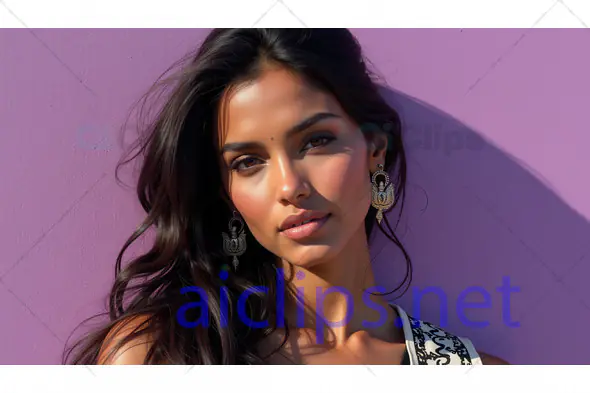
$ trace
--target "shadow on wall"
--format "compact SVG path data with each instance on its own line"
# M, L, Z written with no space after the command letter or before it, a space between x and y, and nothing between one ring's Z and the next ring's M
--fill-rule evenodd
M588 351L573 351L559 336L583 337L590 318L590 296L574 281L579 268L590 261L590 227L587 219L581 216L557 196L548 183L525 164L494 146L469 127L441 111L402 93L386 88L382 94L401 115L408 154L408 184L405 207L396 231L411 256L414 269L413 279L404 296L395 301L415 317L432 322L455 334L471 338L478 350L502 357L514 364L589 364ZM376 283L390 290L399 284L406 272L405 262L400 251L377 231L372 249ZM390 212L390 223L395 224L398 212Z

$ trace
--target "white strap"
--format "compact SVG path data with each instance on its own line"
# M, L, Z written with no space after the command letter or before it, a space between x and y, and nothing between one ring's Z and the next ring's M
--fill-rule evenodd
M482 365L481 359L472 343L468 338L456 336L431 323L415 319L410 316L398 305L392 304L395 308L401 320L406 346L408 352L411 365L426 364L463 364Z

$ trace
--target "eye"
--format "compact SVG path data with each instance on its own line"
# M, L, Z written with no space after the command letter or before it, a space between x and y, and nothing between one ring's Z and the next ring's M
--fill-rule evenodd
M232 162L230 167L232 171L233 170L238 171L238 172L250 169L254 165L256 164L257 159L254 157L246 157L246 158L235 160Z
M328 135L322 135L320 136L315 136L311 138L307 141L306 147L309 145L313 145L309 148L314 148L324 146L328 144L333 140L336 139L332 136Z

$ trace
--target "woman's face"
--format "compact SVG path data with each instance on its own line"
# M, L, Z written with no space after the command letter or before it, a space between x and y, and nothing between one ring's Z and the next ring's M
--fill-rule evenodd
M371 203L371 171L384 162L386 148L376 149L367 141L357 125L348 117L334 97L316 89L294 74L280 68L269 68L258 79L227 94L222 104L220 138L222 173L226 174L224 184L235 207L239 212L253 236L268 250L287 261L304 268L308 268L318 263L338 256L348 244L358 244L353 237L364 235L364 220ZM316 218L311 223L285 230L285 220L297 214L311 214L302 218Z

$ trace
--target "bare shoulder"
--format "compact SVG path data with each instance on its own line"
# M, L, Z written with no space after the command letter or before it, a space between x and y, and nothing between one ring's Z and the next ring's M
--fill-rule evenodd
M496 356L492 355L482 352L478 352L482 361L483 365L507 365L511 364L509 363L503 359Z
M150 348L151 338L146 334L142 334L132 339L116 349L126 337L143 328L147 322L149 316L142 316L129 318L120 322L113 327L105 339L100 350L97 363L100 365L142 365L147 355Z

